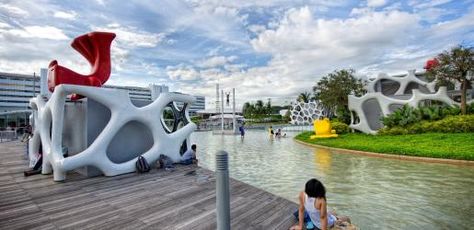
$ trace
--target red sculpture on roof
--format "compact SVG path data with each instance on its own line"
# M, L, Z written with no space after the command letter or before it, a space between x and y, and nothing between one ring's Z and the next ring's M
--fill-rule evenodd
M435 58L428 60L425 65L424 68L425 69L428 71L435 67L439 65L439 61Z
M101 87L109 78L111 71L110 46L116 35L114 33L102 32L92 32L75 38L71 44L72 47L88 60L92 68L90 75L82 75L58 64L56 60L51 61L49 65L48 76L48 87L51 92L53 92L56 86L62 84L69 84L91 86ZM82 96L73 94L71 98L72 100L76 100L82 98Z

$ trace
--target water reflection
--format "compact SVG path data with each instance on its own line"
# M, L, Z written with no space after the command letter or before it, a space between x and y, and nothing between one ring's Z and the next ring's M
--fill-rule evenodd
M329 149L322 148L318 148L314 150L314 161L318 169L319 168L324 174L328 173L331 167L331 157Z
M474 226L472 215L474 208L474 167L404 161L347 154L340 154L331 150L312 148L295 143L291 137L270 139L266 131L248 131L243 141L239 136L215 136L208 132L197 132L192 135L192 141L198 144L198 155L201 166L213 170L215 166L215 153L222 148L229 152L230 176L244 182L297 202L297 195L309 178L316 177L326 185L329 208L335 208L338 213L349 215L356 224L363 229L468 229Z

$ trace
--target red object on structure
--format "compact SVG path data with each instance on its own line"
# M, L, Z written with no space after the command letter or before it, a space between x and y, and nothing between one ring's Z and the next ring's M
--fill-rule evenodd
M62 84L70 84L101 87L108 79L111 72L111 66L110 49L111 43L116 36L114 33L102 32L92 32L75 38L71 44L72 47L88 60L92 68L90 75L82 75L58 64L56 60L51 61L49 65L48 76L48 87L51 92L53 92L56 86ZM82 96L74 94L70 99L75 100L82 98Z
M426 69L428 71L433 68L437 66L438 64L439 66L439 61L435 58L432 59L427 61L424 67L424 69Z

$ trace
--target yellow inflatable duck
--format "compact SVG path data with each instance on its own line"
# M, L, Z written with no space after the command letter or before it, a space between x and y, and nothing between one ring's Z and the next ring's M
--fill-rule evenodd
M310 138L311 139L320 138L324 138L337 137L338 135L335 130L332 129L331 124L328 118L324 118L323 120L315 120L313 124L315 135L311 135Z

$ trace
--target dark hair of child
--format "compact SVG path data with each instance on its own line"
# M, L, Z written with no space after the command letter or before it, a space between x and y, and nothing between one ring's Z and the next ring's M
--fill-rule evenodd
M196 149L196 145L194 143L191 147L191 149L195 151Z
M326 191L324 185L318 180L313 178L308 181L305 186L305 193L310 197L318 198L322 198L326 199L326 195L325 197Z

